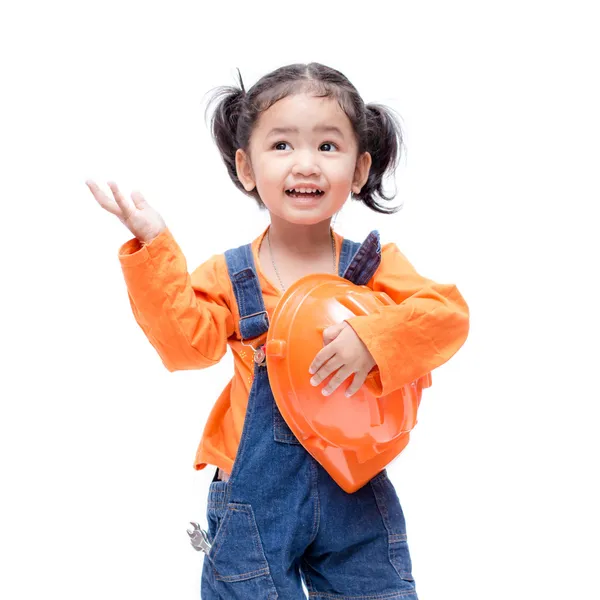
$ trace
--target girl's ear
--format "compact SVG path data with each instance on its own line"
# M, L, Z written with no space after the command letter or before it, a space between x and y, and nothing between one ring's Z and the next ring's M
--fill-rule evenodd
M235 160L237 176L240 181L246 190L246 191L251 192L254 188L256 184L255 182L249 157L242 148L236 150Z
M364 152L357 160L352 187L352 192L358 195L365 184L368 178L370 168L372 163L372 159L370 153Z

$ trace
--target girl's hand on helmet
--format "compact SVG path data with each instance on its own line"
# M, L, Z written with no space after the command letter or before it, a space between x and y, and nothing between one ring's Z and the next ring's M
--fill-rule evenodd
M323 395L331 395L349 376L354 375L352 382L346 392L346 396L351 396L359 390L366 380L369 373L376 363L366 346L348 323L344 321L326 328L323 333L325 347L318 352L309 369L310 374L314 374L310 383L314 386L318 385L332 373L337 372L322 390Z
M148 243L166 228L166 224L158 212L149 205L139 191L132 192L130 201L119 190L115 182L107 182L114 196L114 200L104 193L93 180L87 180L86 183L100 206L109 212L117 216L120 220L136 238L143 242Z

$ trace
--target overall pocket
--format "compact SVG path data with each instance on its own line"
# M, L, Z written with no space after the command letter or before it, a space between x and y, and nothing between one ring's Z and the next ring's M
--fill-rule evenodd
M370 481L377 505L388 534L388 549L389 559L400 577L405 581L414 582L412 571L412 564L408 546L405 519L397 493L385 469Z
M278 597L264 552L251 504L233 503L226 504L218 502L209 502L207 513L209 528L209 540L212 546L210 551L204 558L210 562L215 582L220 582L226 597L234 599L253 598L263 600L274 600ZM217 481L210 485L218 493L226 482Z
M217 533L226 511L225 496L227 482L221 481L217 479L217 474L209 486L207 505L208 539L212 543Z

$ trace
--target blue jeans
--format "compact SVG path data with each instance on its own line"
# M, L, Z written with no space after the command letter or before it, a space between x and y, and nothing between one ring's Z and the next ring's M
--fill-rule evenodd
M417 600L403 512L396 492L385 469L352 495L343 491L317 461L305 450L281 416L272 394L266 364L256 364L242 435L230 477L227 481L214 480L210 485L207 508L208 532L212 548L204 558L201 583L201 597L205 600L296 600L306 598L302 586L303 579L312 600L379 599ZM246 246L226 254L242 320L248 319L242 329L243 337L252 338L267 325L260 288ZM378 266L379 241L371 234L362 245L347 241L340 257L340 273L359 273L362 279Z

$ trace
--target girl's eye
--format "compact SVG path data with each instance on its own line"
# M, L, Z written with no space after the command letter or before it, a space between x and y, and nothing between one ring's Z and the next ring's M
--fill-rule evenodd
M325 142L327 143L324 143L320 146L332 146L336 148L338 147L334 144L330 142Z
M273 148L276 149L281 150L285 150L285 148L277 148L280 146L284 146L288 145L287 142L279 142L275 144L274 144ZM337 149L336 145L330 142L328 142L321 144L321 147L326 146L332 146Z

